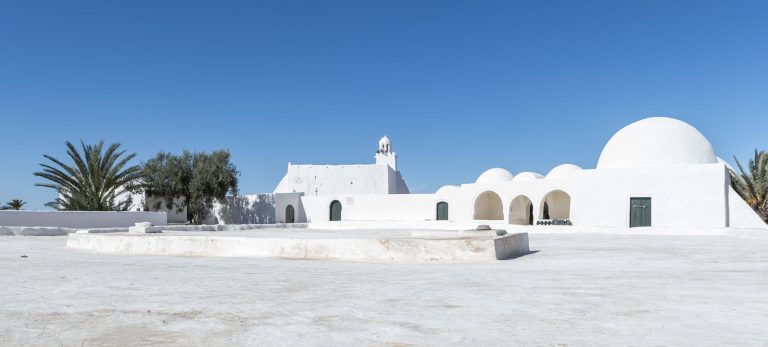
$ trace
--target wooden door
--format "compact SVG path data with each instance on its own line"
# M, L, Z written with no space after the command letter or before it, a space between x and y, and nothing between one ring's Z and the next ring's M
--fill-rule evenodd
M640 197L636 198L630 198L630 227L650 227L652 222L652 211L651 198L647 197Z

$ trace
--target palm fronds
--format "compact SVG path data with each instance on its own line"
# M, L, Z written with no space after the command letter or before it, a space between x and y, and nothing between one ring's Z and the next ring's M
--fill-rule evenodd
M34 185L54 189L59 193L59 197L47 205L62 210L101 211L125 211L131 207L133 201L128 197L121 199L121 195L128 196L127 191L142 175L142 170L140 166L126 166L137 154L125 154L125 150L120 150L120 143L113 143L105 149L103 140L94 145L87 145L81 141L81 154L72 143L66 142L67 154L71 161L70 165L49 155L43 155L51 163L41 163L42 171L33 174L48 181Z
M23 206L27 204L28 203L24 201L19 199L13 199L0 209L7 210L20 210Z
M740 174L731 171L732 182L732 186L747 203L752 208L758 213L762 219L768 223L768 152L755 150L754 158L749 160L746 170L742 165L737 158L735 158Z

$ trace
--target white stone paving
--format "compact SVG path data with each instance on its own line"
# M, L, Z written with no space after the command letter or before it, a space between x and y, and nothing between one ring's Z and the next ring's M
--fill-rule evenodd
M701 345L768 346L768 240L746 239L726 236L571 234L531 234L531 248L540 252L513 260L463 264L403 264L237 258L210 258L108 255L65 249L65 237L0 237L0 346L37 345L93 346L178 345L409 345Z

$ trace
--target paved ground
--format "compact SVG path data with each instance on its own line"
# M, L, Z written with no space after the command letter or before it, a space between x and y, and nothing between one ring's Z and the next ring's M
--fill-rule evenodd
M0 346L35 345L95 346L192 345L541 345L701 345L768 346L768 241L721 236L644 236L593 234L531 234L531 247L540 252L510 261L467 264L378 264L353 262L106 255L64 249L65 237L0 237Z

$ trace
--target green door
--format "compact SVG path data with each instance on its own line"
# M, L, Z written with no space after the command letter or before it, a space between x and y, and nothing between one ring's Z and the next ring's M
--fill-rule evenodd
M341 215L342 207L341 203L337 200L335 200L331 203L330 208L330 221L341 221Z
M295 211L293 206L292 205L288 205L286 208L285 215L285 223L294 223L295 221Z
M444 202L439 202L437 205L437 220L448 220L448 203Z
M647 227L651 226L651 215L652 211L651 202L651 198L647 197L641 198L630 198L630 227Z

